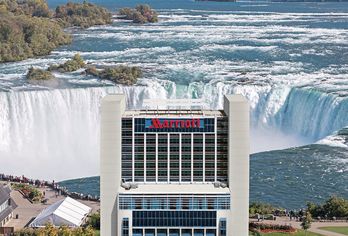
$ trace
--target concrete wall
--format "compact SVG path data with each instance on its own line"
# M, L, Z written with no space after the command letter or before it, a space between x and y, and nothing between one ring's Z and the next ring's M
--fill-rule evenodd
M241 95L226 95L224 102L224 111L228 117L229 129L229 162L228 166L229 182L229 187L231 194L231 211L227 226L228 236L248 236L249 208L249 154L250 150L249 119L249 105L247 100Z
M122 126L121 119L125 109L125 100L124 95L120 94L115 95L108 95L102 99L101 106L101 135L100 172L101 174L100 179L101 213L101 235L106 236L118 236L121 234L117 232L117 226L119 223L117 219L117 194L119 190L121 182L121 130Z

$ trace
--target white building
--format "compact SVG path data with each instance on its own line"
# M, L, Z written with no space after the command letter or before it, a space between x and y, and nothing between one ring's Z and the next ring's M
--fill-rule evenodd
M163 236L248 236L249 176L249 103L241 96L237 95L225 96L224 110L189 109L139 110L125 110L125 102L123 94L105 96L102 102L101 114L101 236L139 236L143 235L150 236L154 235ZM185 101L181 101L185 107Z
M60 200L44 209L30 224L29 226L35 228L45 227L48 223L54 226L58 227L62 226L75 227L80 227L86 221L87 217L91 211L91 208L69 197Z
M2 185L0 182L0 228L5 226L8 222L9 220L13 218L13 212L17 207L16 203L15 203L11 197L11 188L7 185L8 186Z

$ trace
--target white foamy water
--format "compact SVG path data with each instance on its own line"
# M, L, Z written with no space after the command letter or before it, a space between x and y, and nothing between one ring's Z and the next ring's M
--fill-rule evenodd
M115 20L111 26L98 26L83 30L70 29L75 38L72 45L57 49L49 56L0 65L0 172L19 174L43 178L65 179L98 174L99 150L99 100L108 93L122 92L126 94L128 108L141 108L144 98L202 98L210 108L221 109L224 94L242 94L251 102L252 152L257 152L291 147L315 142L348 125L348 30L344 25L347 21L348 13L296 13L215 11L187 10L161 10L159 23L148 25L131 25L127 22ZM135 65L144 69L144 75L134 87L114 86L111 82L84 75L80 71L65 74L55 73L59 82L57 87L34 86L26 83L25 74L30 66L45 68L52 64L63 63L79 52L86 62L99 65ZM52 171L51 165L59 167ZM325 142L329 144L330 136Z
M174 83L170 82L143 80L142 86L126 87L109 87L49 90L45 91L29 91L0 93L0 154L2 161L0 172L21 173L32 176L43 178L49 176L59 179L66 179L81 176L98 175L99 137L99 107L100 99L108 93L117 93L122 92L126 94L128 108L141 108L143 100L147 98L176 98L177 88ZM303 91L298 89L245 86L227 86L220 82L215 85L206 85L201 88L206 103L212 108L222 108L223 94L239 93L250 99L252 123L252 152L257 152L294 146L312 142L320 137L324 137L348 122L344 107L347 100L311 91ZM179 97L192 98L192 91L188 90ZM314 106L319 111L329 111L327 112L317 112L313 110ZM50 166L58 166L53 170ZM266 140L272 139L271 144Z

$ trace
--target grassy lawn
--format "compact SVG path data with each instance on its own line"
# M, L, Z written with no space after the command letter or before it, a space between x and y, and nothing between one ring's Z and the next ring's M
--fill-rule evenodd
M100 231L99 230L95 230L95 236L100 236Z
M288 235L295 236L306 236L305 231L301 230L299 230L295 233L267 233L261 235L264 236L284 236ZM323 236L320 234L309 232L307 232L307 236Z
M348 226L334 226L330 227L320 227L320 229L327 231L339 233L344 235L348 235Z

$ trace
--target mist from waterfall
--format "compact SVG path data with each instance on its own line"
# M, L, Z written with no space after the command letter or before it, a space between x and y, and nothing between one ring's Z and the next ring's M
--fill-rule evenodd
M99 174L99 107L101 98L110 93L125 93L127 100L127 105L129 109L141 108L143 100L147 98L155 99L172 98L180 97L191 98L197 93L192 91L192 87L187 87L184 92L179 92L174 83L169 86L159 81L148 82L147 86L140 86L124 87L118 86L87 88L13 92L0 92L0 156L1 160L0 173L5 173L30 176L36 178L51 178L58 180L97 175ZM340 97L306 89L290 88L276 88L260 86L231 86L218 84L214 86L208 85L199 89L202 93L201 97L210 108L222 109L223 94L241 94L249 98L251 109L251 133L252 145L251 149L253 153L269 150L281 149L315 142L348 124L348 103L346 99Z

